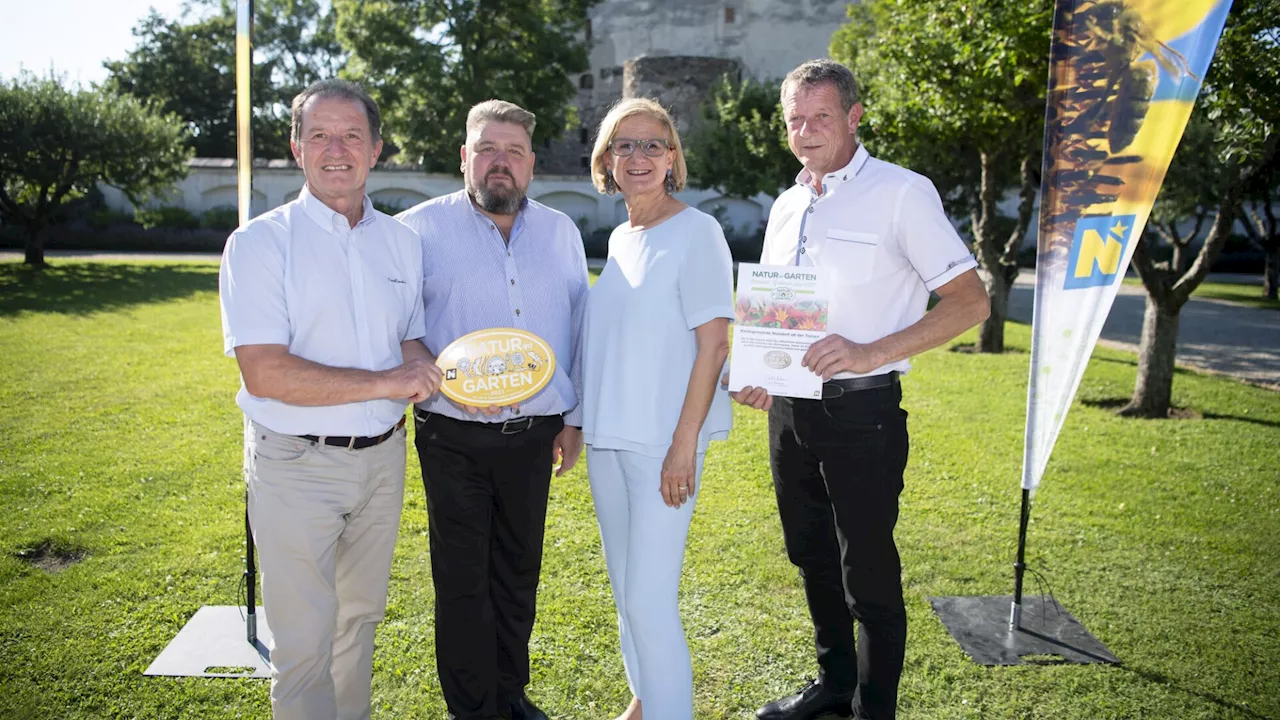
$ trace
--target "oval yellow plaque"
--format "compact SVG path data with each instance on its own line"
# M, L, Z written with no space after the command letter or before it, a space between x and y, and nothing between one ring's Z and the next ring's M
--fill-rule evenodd
M556 366L554 354L548 344L536 335L513 328L494 328L474 332L457 339L440 353L436 361L445 373L440 392L457 403L478 407L511 405L532 397L546 386L552 377Z

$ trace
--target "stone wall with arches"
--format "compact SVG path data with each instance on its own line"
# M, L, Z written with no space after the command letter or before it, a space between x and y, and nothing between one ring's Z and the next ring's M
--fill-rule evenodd
M586 176L535 175L527 196L568 214L585 234L610 229L627 220L626 207L621 195L610 196L598 193ZM236 174L233 159L193 159L190 164L190 175L172 189L148 201L147 206L179 205L198 215L217 208L236 205ZM464 183L459 175L425 173L417 166L381 165L369 173L366 190L372 199L387 208L403 210L424 201L460 190ZM261 162L254 170L252 214L257 215L296 199L304 183L303 173L290 161ZM686 189L676 195L684 202L711 214L720 206L734 229L756 222L766 215L774 200L763 194L749 200L727 198L713 190ZM127 212L133 209L128 199L117 189L104 185L102 189L109 207Z

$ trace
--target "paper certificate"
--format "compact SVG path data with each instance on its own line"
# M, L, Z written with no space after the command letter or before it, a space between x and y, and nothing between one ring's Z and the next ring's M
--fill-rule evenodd
M737 391L744 387L763 387L772 395L810 399L821 398L822 378L801 365L801 360L812 343L826 336L829 295L824 271L815 267L779 266L740 263L738 272L737 297L730 369L730 390Z

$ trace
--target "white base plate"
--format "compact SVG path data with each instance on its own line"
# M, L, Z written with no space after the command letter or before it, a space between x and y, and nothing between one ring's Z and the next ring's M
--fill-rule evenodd
M257 612L257 645L249 644L246 637L245 607L240 606L205 606L201 607L143 674L150 676L168 676L270 679L269 648L272 637L263 613Z

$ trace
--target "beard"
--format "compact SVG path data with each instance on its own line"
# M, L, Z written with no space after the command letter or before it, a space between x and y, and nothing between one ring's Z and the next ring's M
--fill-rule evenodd
M473 201L484 211L497 215L513 215L518 212L525 200L525 188L519 187L512 174L504 168L494 168L488 171L480 185L475 185L470 177L465 178L466 190ZM505 176L511 180L513 187L490 187L487 182L488 178L497 175Z

